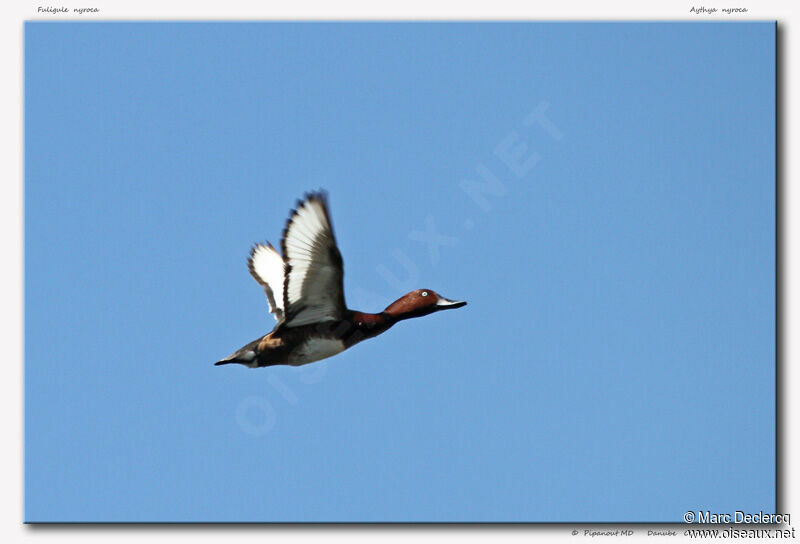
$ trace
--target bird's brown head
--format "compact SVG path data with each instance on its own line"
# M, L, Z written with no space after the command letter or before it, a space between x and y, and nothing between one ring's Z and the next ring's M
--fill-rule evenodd
M457 301L448 299L441 296L432 290L428 289L418 289L408 293L388 306L383 313L388 314L397 320L424 316L442 310L459 308L467 304L465 301Z

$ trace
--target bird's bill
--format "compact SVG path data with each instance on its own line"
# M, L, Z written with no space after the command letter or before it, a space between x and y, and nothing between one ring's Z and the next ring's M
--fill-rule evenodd
M466 305L468 303L465 301L459 301L447 299L443 297L439 297L436 303L437 309L452 309L459 308Z

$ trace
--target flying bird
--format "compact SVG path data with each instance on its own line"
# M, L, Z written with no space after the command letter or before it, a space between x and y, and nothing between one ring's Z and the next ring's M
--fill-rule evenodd
M333 356L364 340L381 334L400 321L466 305L465 301L450 300L429 289L419 289L409 292L378 313L366 313L348 309L345 303L343 284L343 261L336 242L328 209L326 192L307 193L291 213L284 230L281 245L282 256L270 243L253 245L247 264L251 275L265 290L269 308L278 323L272 331L219 361L215 365L237 363L253 368L277 365L303 365Z

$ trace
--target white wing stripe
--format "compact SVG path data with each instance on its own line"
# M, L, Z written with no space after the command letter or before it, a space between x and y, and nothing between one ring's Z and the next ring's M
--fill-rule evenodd
M264 287L268 300L271 312L279 323L283 321L284 313L284 302L283 298L285 271L285 264L282 258L272 246L258 244L252 249L248 264L251 273L258 283Z

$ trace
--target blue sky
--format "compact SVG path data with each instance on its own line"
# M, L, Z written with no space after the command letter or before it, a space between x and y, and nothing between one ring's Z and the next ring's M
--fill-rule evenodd
M97 24L27 23L25 29L25 386L25 520L33 521L681 521L685 510L775 510L774 25L769 23L703 24ZM376 312L410 289L424 287L470 303L466 308L401 323L384 335L328 360L302 368L213 367L213 362L273 328L262 289L248 275L245 258L253 241L278 241L289 210L305 190L328 189L334 226L344 260L346 300L351 308Z

